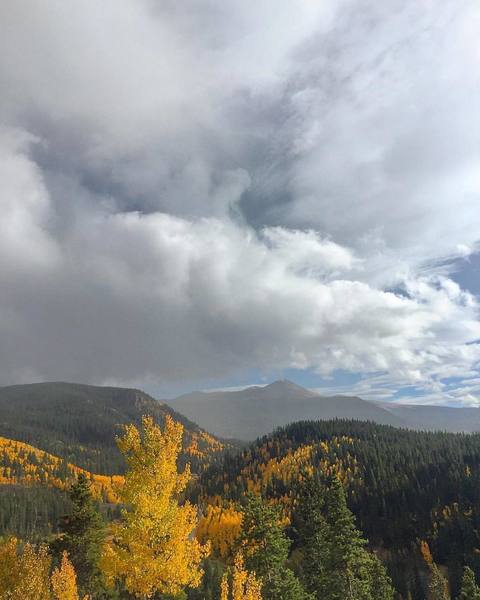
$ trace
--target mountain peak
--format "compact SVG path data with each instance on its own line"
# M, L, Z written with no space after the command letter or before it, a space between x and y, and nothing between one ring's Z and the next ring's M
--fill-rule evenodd
M281 379L273 382L262 388L263 392L269 395L280 395L284 396L286 395L296 397L309 397L315 395L314 393L290 380L286 379Z
M266 386L265 385L265 389L271 389L275 388L286 389L295 389L299 390L308 391L303 387L288 379L280 379L274 381Z

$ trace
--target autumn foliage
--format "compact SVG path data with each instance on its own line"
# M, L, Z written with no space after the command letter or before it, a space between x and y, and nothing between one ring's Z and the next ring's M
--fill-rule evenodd
M81 473L91 481L93 497L108 502L118 502L117 488L123 483L123 477L116 475L111 476L95 474L63 460L56 456L23 442L0 437L0 485L16 485L20 484L26 486L41 485L56 488L64 492Z
M206 505L205 513L200 519L196 531L197 539L202 543L210 542L213 551L223 559L227 559L231 557L232 550L241 534L242 522L242 513L236 510L234 506L223 507L218 505Z
M221 600L262 600L261 591L261 582L256 576L254 572L248 572L245 568L242 554L240 552L236 555L233 568L230 574L226 573L222 579L221 586Z
M188 502L180 503L181 497L190 478L190 470L188 466L180 474L177 469L177 460L181 449L183 426L166 417L164 431L149 417L143 417L142 432L133 425L126 426L123 436L118 439L118 444L127 461L127 471L120 498L127 508L123 510L121 521L113 524L110 538L104 549L102 568L109 582L120 581L130 593L138 597L152 597L155 593L176 595L186 586L195 587L199 585L202 574L200 563L210 550L208 544L203 545L192 535L197 523L197 508Z
M51 571L52 561L46 546L42 544L37 548L29 543L22 545L16 538L12 537L0 544L0 600L80 600L77 588L75 571L68 558L67 552L63 554L60 566ZM88 596L84 596L82 600L90 600Z
M53 571L51 578L52 589L55 600L79 600L79 596L77 588L76 575L74 567L70 561L66 552L64 552L62 556L61 566ZM90 600L86 595L82 600Z

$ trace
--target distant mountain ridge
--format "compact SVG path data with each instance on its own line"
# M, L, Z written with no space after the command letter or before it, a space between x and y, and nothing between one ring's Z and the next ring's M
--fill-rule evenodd
M276 428L300 420L326 420L334 418L342 418L363 420L400 427L407 427L406 422L400 417L393 414L381 407L357 397L338 396L328 397L321 396L288 380L282 380L263 386L255 386L235 391L196 392L182 395L168 402L174 408L221 437L251 440L271 432Z
M221 437L251 440L269 433L275 429L300 420L354 419L416 430L434 430L454 432L471 432L480 431L480 410L475 408L456 408L371 402L355 396L322 396L317 393L302 387L288 380L280 380L265 386L254 386L234 391L192 392L167 401L171 406L206 429Z
M452 407L428 405L420 405L389 403L382 403L381 406L394 415L400 418L407 423L410 428L419 430L420 429L444 431L456 433L464 432L469 433L480 432L480 409L475 407Z

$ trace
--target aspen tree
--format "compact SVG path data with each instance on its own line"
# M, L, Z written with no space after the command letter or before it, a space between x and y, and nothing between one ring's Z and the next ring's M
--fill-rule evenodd
M142 432L133 425L126 426L124 435L118 439L118 445L127 462L127 471L121 497L127 508L123 510L121 521L113 525L111 538L105 546L101 564L107 580L112 583L116 580L121 581L129 593L141 598L149 598L156 594L177 595L186 587L198 587L202 574L200 563L210 550L208 544L202 545L192 535L197 523L197 508L188 502L180 504L180 497L190 479L190 470L188 465L181 474L177 469L177 460L181 450L183 426L167 416L163 430L149 416L142 419Z

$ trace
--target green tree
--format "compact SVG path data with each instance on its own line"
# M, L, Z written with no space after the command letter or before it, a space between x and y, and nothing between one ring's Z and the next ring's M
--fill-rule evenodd
M480 589L475 580L475 575L471 568L465 566L463 573L463 575L460 593L458 597L459 600L480 600Z
M315 594L316 598L323 600L392 600L394 592L390 580L378 558L365 548L367 542L356 527L353 516L347 506L343 488L337 478L330 478L322 483L317 480L309 478L303 483L294 522L297 529L302 558L301 563L301 577L307 590Z
M224 565L220 561L213 558L206 558L203 564L203 569L204 573L200 587L196 589L190 589L188 593L188 600L217 600L220 596L220 588L222 579L225 569Z
M277 507L265 503L260 496L249 494L247 498L247 505L243 508L242 529L240 543L244 549L245 564L248 571L253 572L262 579L262 597L266 600L309 600L313 597L306 593L302 585L291 569L285 566L291 543L280 524L281 516Z
M104 523L91 494L90 482L84 474L80 473L76 481L72 484L69 494L72 505L71 513L61 519L59 528L61 533L59 537L52 545L52 549L59 557L65 550L75 569L80 590L84 593L88 591L100 595L103 589L101 573L99 569L99 563L105 535Z

